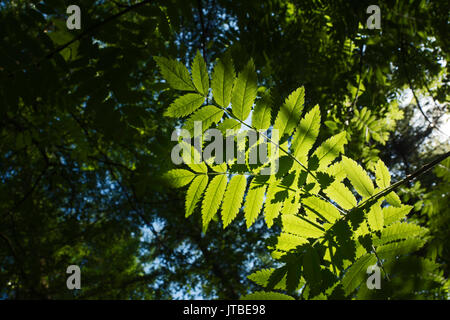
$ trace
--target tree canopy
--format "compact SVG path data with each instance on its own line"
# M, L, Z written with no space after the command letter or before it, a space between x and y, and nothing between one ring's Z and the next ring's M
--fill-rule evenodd
M449 42L448 4L444 1L380 1L381 29L367 29L369 1L253 1L203 0L77 1L81 11L81 30L69 30L66 25L68 0L13 0L0 3L0 284L0 297L11 299L87 299L272 298L293 297L299 299L349 298L366 299L448 299L450 254L448 65ZM268 130L280 130L279 171L272 175L261 175L256 166L229 163L219 168L209 164L175 165L172 160L173 130L184 128L193 133L195 120L222 132L235 127ZM382 290L370 290L364 285L367 267L376 263L382 268ZM67 266L81 266L82 290L67 290ZM188 183L179 177L191 171ZM278 146L267 142L272 153Z

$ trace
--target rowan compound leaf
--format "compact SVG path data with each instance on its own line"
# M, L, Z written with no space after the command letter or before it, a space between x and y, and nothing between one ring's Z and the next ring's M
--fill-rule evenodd
M319 257L316 251L313 247L309 245L306 250L303 257L303 270L304 276L307 282L312 286L318 284L321 280L321 270Z
M177 188L183 187L184 186L188 184L193 180L196 175L196 174L188 170L182 169L173 169L164 174L164 177L172 187Z
M406 217L407 214L411 211L412 207L413 206L405 205L401 205L403 206L397 207L387 206L382 209L384 221L384 223L386 226L398 221Z
M257 129L260 130L265 130L269 128L270 127L271 119L270 97L266 94L260 99L256 101L254 109L252 115L252 126Z
M194 129L195 121L201 121L202 128L202 132L203 132L210 128L213 123L218 123L221 119L224 113L224 111L216 107L211 105L206 105L208 106L203 107L192 114L184 124L183 129L188 130L194 136Z
M227 183L227 179L226 175L220 174L213 178L208 186L203 199L202 206L202 217L203 227L206 228L213 217L217 212L222 202L223 197L226 187Z
M221 131L221 132L225 137L227 129L228 130L239 130L241 126L240 122L239 122L236 120L231 118L227 118L229 119L226 119L217 126L217 129Z
M315 142L319 133L321 116L320 115L320 109L317 104L312 110L310 110L300 122L296 129L293 139L292 148L294 157L298 159L301 163L306 164L308 157L308 153L311 149Z
M183 140L178 143L182 146L183 151L182 156L183 162L192 170L197 173L202 173L206 174L208 170L207 166L206 166L205 162L202 161L200 152L194 146L189 144ZM186 152L184 151L189 150L190 152Z
M300 119L304 104L304 100L305 92L304 87L300 87L290 94L288 98L286 98L285 103L281 107L275 120L273 128L279 130L279 137L281 138L286 135L289 136L297 125Z
M345 178L346 177L345 170L341 161L337 162L336 162L331 165L326 169L327 173L328 174L332 176L336 182L342 182Z
M391 205L395 207L401 207L402 203L401 204L401 200L397 194L393 191L389 193L385 196L387 202Z
M264 206L264 215L265 221L268 227L272 227L274 219L278 217L282 207L284 198L282 198L282 195L285 194L285 190L278 185L280 181L271 176L271 180L269 180L269 184L266 195L266 200Z
M296 254L294 255L289 255L287 261L286 287L286 291L289 292L294 292L298 287L301 279L302 263L301 256ZM319 269L320 271L320 267L319 265Z
M190 114L196 110L202 105L205 100L205 97L201 95L192 93L188 93L176 99L169 107L165 112L164 115L170 117L176 117L174 118L184 117Z
M297 214L297 213L300 208L300 201L298 200L299 194L297 193L291 192L284 202L281 211L282 214L290 214L294 215Z
M232 112L238 119L242 121L246 120L250 113L253 104L256 97L257 89L257 78L254 64L251 59L244 68L239 74L234 86L232 93L231 104L232 102Z
M284 232L283 232L278 236L277 240L276 249L281 251L285 251L287 252L296 248L304 244L308 243L308 242L307 238L302 237L292 234Z
M422 238L410 238L405 240L396 242L388 243L390 244L382 245L377 247L377 253L381 259L391 259L397 256L410 253L416 251L422 247L426 242L426 240Z
M377 237L373 240L373 244L377 246L386 244L393 241L402 240L415 237L419 238L424 236L429 230L418 225L411 223L397 222L387 227L381 232L381 236Z
M366 272L368 267L375 264L377 260L374 254L366 254L361 257L354 263L348 269L345 274L342 280L343 289L347 295L351 294L361 283L367 279L367 274Z
M211 164L211 169L216 172L221 173L226 173L228 168L226 163L224 161L223 163L215 165Z
M263 269L255 272L248 276L247 278L257 284L263 287L266 287L269 279L271 275L275 269L273 268L266 268L268 269Z
M391 177L389 172L386 166L382 161L383 160L379 159L375 166L375 168L376 182L378 187L384 189L389 187L391 182Z
M271 274L267 282L266 288L269 290L275 289L276 288L285 289L285 287L286 281L285 283L287 270L286 266L282 266L274 270ZM279 287L283 285L283 281L284 283L284 288Z
M310 158L317 158L318 166L317 170L325 171L329 164L339 156L344 150L344 146L347 142L346 135L345 131L333 136L322 143L316 150Z
M260 212L264 201L264 196L266 189L266 185L258 185L255 178L253 178L250 184L248 192L246 196L244 208L244 213L246 221L247 229L253 224Z
M201 198L202 195L208 183L208 176L206 175L199 175L193 180L188 189L186 196L185 208L186 210L185 216L188 217L193 213L195 209L197 204Z
M222 208L222 212L223 226L225 228L232 222L237 215L241 206L244 195L247 179L242 175L234 175L228 184L224 197Z
M204 96L207 96L209 89L209 78L206 63L201 55L198 49L192 64L191 71L192 69L192 81L194 85L198 92Z
M154 57L154 58L158 65L164 78L173 89L187 91L195 91L195 88L191 80L189 72L185 66L180 62L176 60L168 59L164 57Z
M353 160L344 156L343 155L342 160L344 168L348 178L357 192L362 196L367 198L374 194L374 187L372 182L370 178L367 174L365 170Z
M227 57L223 59L218 61L213 71L211 84L213 96L215 101L222 107L227 108L230 103L232 94L233 85L235 81L235 71L231 59Z
M356 199L353 194L343 183L338 181L334 181L323 191L328 197L334 201L341 207L346 210L350 210L357 205Z
M377 231L382 229L384 225L384 220L383 213L381 207L381 201L378 201L371 207L368 213L368 222L370 227L372 231Z
M336 220L340 218L340 214L338 210L330 203L315 196L309 196L311 197L304 198L302 202L306 210L312 211L316 215L324 219L328 222L332 223L336 221Z
M292 215L282 215L281 220L282 218L283 231L306 238L317 238L323 235L324 231L317 226L299 217Z

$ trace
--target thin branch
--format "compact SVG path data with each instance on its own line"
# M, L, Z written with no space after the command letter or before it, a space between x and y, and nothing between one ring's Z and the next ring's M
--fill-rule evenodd
M276 147L282 151L289 157L294 161L300 165L302 169L303 169L315 179L320 184L319 180L314 173L301 162L291 153L282 147L281 146L266 135L260 132L261 135ZM231 117L250 129L257 131L257 129L249 125L237 117L230 111L214 103L212 104L225 112ZM323 200L333 205L341 214L346 215L348 212L338 206L322 195L318 193L317 196L318 196Z
M412 80L407 69L405 55L404 42L402 37L400 41L401 42L401 46L400 50L401 54L401 61L403 65L404 73L408 82L409 87L411 90L415 99L418 109L425 119L433 129L435 129L447 137L450 137L449 135L448 135L437 127L434 122L430 120L424 111L417 96L413 86ZM434 102L434 99L432 95L433 100Z
M356 105L359 95L360 87L362 76L363 58L364 53L363 49L364 45L361 45L360 51L359 70L359 75L357 91L355 95L354 99L351 106L355 109Z
M369 204L374 202L390 193L400 186L409 181L420 176L431 169L438 164L450 156L450 152L440 155L436 159L425 165L421 168L417 170L403 179L395 183L365 200L360 203L356 208L361 208Z
M38 65L44 61L52 58L56 54L63 50L72 44L80 40L86 36L90 34L97 29L129 12L143 6L144 5L149 3L153 0L146 0L127 7L121 11L116 14L109 17L91 26L84 31L80 33L71 40L59 46L47 54L41 59L37 62L32 63L24 67L8 74L11 76L18 71L21 71L30 66L34 65Z
M376 251L375 247L372 244L372 249L375 255L377 260L386 276L387 280L390 281L389 275L388 274L385 269L383 264Z
M204 21L203 13L202 0L197 0L197 7L199 16L200 24L202 30L201 35L201 41L203 57L204 58L206 63L209 63L207 62L206 47L206 31Z

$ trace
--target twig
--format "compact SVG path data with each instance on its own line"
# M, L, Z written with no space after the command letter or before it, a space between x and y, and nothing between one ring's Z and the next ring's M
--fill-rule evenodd
M151 2L153 0L145 0L141 2L127 7L123 10L114 15L111 16L91 26L84 31L80 33L75 37L71 40L59 46L47 54L41 59L37 62L31 63L23 68L14 71L9 73L10 76L19 71L21 71L29 67L34 65L38 65L44 61L52 58L56 54L63 50L72 44L78 41L95 30L127 13L140 7Z
M367 199L361 202L356 208L361 208L368 204L376 201L380 198L385 196L403 184L411 180L420 176L450 156L450 152L446 153L441 155L436 158L436 159L425 165L421 168L417 170L403 179L395 183Z
M203 57L206 63L207 64L206 45L206 32L204 22L203 13L202 0L197 0L197 7L199 15L200 24L202 31L201 35L202 49Z
M364 45L361 45L360 52L359 71L359 75L357 91L355 95L354 99L352 103L352 108L355 108L359 95L360 87L362 76L362 72L363 60L364 50L363 52Z
M435 129L447 137L450 137L449 135L442 131L436 126L434 122L430 120L424 111L416 94L413 86L411 77L410 77L406 66L404 50L404 45L403 38L401 38L401 61L403 65L406 78L408 82L409 87L411 90L415 99L418 108L421 113L426 121L428 122L433 129ZM433 101L434 99L432 95Z
M375 247L372 244L372 249L377 259L377 260L386 276L387 280L390 281L389 275L388 274L384 268L383 264L376 251Z
M314 173L301 162L293 155L282 147L281 146L266 135L260 132L261 135L276 147L282 151L289 157L294 161L300 165L302 169L303 169L309 174L317 181L319 182L319 180ZM211 103L215 106L219 108L225 112L231 117L250 129L257 131L257 129L249 125L237 117L230 111L214 103ZM319 193L317 195L323 200L329 203L335 207L341 214L346 215L348 212L335 204L325 197Z

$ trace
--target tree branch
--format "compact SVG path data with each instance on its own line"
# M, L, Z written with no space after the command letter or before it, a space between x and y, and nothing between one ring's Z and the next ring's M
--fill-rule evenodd
M32 63L22 68L8 74L11 76L16 72L21 71L30 66L34 65L38 65L44 61L52 58L56 54L60 52L72 44L78 41L91 33L97 29L129 12L143 6L144 5L149 3L153 0L146 0L127 7L121 11L116 14L109 17L91 26L84 31L80 33L71 40L59 46L47 54L41 59L37 62Z
M374 195L360 203L356 208L361 208L376 201L380 198L385 196L403 184L411 180L420 176L431 169L445 159L450 156L450 152L440 155L436 159L425 165L421 168L417 170L403 179L397 182Z

